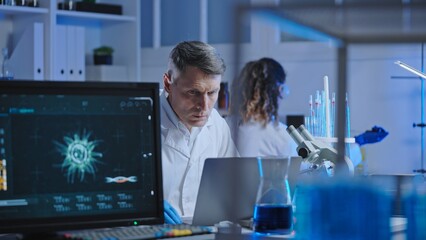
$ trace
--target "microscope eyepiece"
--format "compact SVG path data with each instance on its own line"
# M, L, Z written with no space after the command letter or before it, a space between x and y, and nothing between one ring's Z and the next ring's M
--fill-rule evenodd
M308 157L309 151L305 148L300 148L298 151L298 155L304 159Z

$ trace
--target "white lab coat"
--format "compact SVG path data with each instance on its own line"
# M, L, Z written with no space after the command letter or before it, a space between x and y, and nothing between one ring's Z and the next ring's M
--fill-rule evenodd
M292 156L298 156L297 151L297 145L286 130L287 126L280 122L276 126L273 122L269 122L264 128L259 122L251 121L240 125L240 118L236 116L228 116L226 120L231 129L232 136L239 153L243 157L249 157L262 156L269 157ZM361 162L362 158L359 145L355 143L347 146L348 150L348 157L352 160L353 166L357 166ZM311 164L307 162L302 162L301 166L301 170L309 168Z
M230 131L226 122L214 108L205 126L203 126L195 139L194 144L191 150L184 138L184 134L179 130L168 115L166 109L170 106L164 94L160 97L162 102L161 113L162 160L163 174L163 185L164 199L168 201L179 213L183 217L192 217L193 215L204 163L206 158L219 157L231 157L238 156L238 152L232 140Z
M272 122L270 122L265 126L258 122L252 121L242 124L241 125L238 116L228 116L226 119L231 129L233 139L237 147L239 154L243 157L267 156L269 157L292 156L297 156L297 145L286 130L287 126L280 122L276 125Z

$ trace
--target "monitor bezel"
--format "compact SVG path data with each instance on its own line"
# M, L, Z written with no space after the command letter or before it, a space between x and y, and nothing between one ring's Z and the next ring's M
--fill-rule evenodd
M99 94L112 93L120 95L119 93L137 93L141 91L150 91L153 97L154 118L159 120L154 125L155 146L157 178L156 180L158 184L156 191L158 196L157 203L156 216L148 218L138 213L127 214L118 218L109 215L87 216L82 216L65 218L63 217L58 218L54 217L30 219L16 219L12 220L4 219L0 219L0 233L19 233L28 234L48 232L55 232L69 230L112 227L136 225L141 225L160 224L164 223L163 193L162 188L162 172L161 149L160 116L160 112L159 83L153 82L79 82L18 80L6 81L0 80L0 95L5 94L79 94L89 93L93 95L96 90Z

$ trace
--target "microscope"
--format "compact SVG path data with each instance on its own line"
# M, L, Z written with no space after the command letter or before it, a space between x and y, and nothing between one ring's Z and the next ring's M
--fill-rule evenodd
M333 176L335 167L338 162L337 156L337 151L328 144L314 138L305 127L304 125L300 125L297 129L291 124L287 129L287 131L296 143L298 145L297 150L298 155L305 161L310 163L311 165L310 169L306 171L313 171L318 170L324 168L329 176ZM347 168L346 168L349 175L354 175L354 167L352 161L345 155L344 159Z

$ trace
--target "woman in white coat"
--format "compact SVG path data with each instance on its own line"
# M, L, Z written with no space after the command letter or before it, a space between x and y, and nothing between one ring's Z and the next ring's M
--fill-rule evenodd
M258 156L269 157L298 156L296 149L297 145L286 130L287 126L278 120L278 113L279 105L284 93L285 88L286 74L281 64L275 60L270 58L262 58L258 60L249 62L245 65L237 79L232 83L231 104L231 115L227 117L227 121L230 127L234 141L241 156L246 157L254 157ZM349 149L352 162L355 167L361 160L360 150L358 144L351 144ZM302 162L301 170L307 169L312 165L307 162Z
M278 114L279 105L284 93L286 74L282 66L276 60L269 58L262 58L256 61L252 61L247 63L242 70L239 77L233 82L231 96L231 115L225 119L230 126L233 138L239 152L242 157L266 156L270 157L291 156L297 156L296 148L298 147L286 130L287 126L278 120Z

